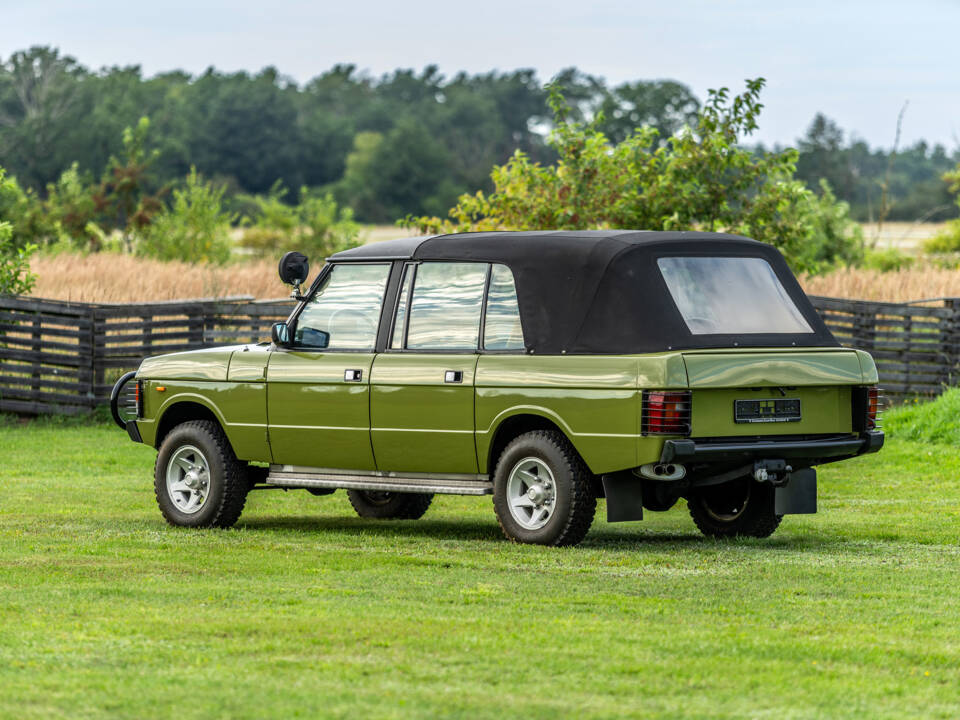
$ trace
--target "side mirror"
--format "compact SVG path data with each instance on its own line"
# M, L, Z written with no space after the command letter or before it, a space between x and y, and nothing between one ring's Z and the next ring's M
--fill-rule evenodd
M285 322L279 322L272 325L271 330L271 338L274 344L280 347L287 347L290 343L290 339L289 328Z
M278 269L281 280L286 284L294 285L294 292L293 296L298 300L302 299L300 291L300 285L306 281L309 275L309 263L307 257L301 253L295 251L291 251L284 254L280 260Z

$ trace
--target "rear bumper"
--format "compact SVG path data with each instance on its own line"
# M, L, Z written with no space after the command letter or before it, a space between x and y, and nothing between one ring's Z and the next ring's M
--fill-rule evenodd
M871 431L855 436L809 440L763 440L720 442L712 441L706 442L689 439L665 441L661 457L661 463L740 462L767 459L803 459L814 465L878 451L883 445L884 435L882 431Z

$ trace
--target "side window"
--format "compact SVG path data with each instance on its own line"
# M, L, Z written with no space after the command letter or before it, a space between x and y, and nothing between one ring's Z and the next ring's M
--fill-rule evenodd
M333 267L322 286L314 295L298 317L294 337L294 345L302 347L324 347L322 340L324 332L330 335L326 350L374 350L380 313L390 268L390 264L341 264Z
M525 348L514 278L511 270L506 265L494 264L491 270L484 327L484 350L524 350Z
M482 301L488 265L484 263L452 263L428 262L417 266L410 302L406 348L417 350L476 350L478 346Z
M406 325L407 309L411 290L416 269L416 265L407 263L404 267L401 283L401 289L398 301L390 343L390 349L398 350L403 348L404 334L406 330Z

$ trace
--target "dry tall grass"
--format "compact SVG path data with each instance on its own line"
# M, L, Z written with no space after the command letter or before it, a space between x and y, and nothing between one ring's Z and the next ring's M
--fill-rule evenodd
M271 260L252 260L220 268L196 264L173 262L167 263L121 255L103 253L87 256L68 254L35 257L31 267L38 276L34 297L90 302L126 302L251 295L260 299L285 297L289 291L278 279L275 263ZM960 297L960 271L923 267L885 273L871 270L845 269L822 276L800 278L807 293L826 296L898 302L945 296Z
M65 253L53 256L40 255L32 260L31 269L37 276L33 297L100 303L151 301L243 295L251 295L258 299L286 297L290 290L279 281L275 262L266 260L248 261L223 267L177 262L163 262L110 253L83 255Z
M941 297L960 297L960 271L929 267L918 267L890 272L860 269L842 269L823 276L801 278L801 283L808 294L825 296L879 301L902 302Z

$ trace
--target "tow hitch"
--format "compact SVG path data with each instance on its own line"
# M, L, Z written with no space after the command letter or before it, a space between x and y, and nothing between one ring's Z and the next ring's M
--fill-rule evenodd
M793 468L789 465L787 465L785 460L762 460L754 463L753 476L757 482L769 482L775 487L783 487L788 484Z
M794 514L812 514L817 512L817 476L815 468L805 468L796 470L783 459L767 459L743 466L718 475L695 479L690 485L699 488L721 484L748 476L761 483L770 483L775 489L775 513L779 515Z

